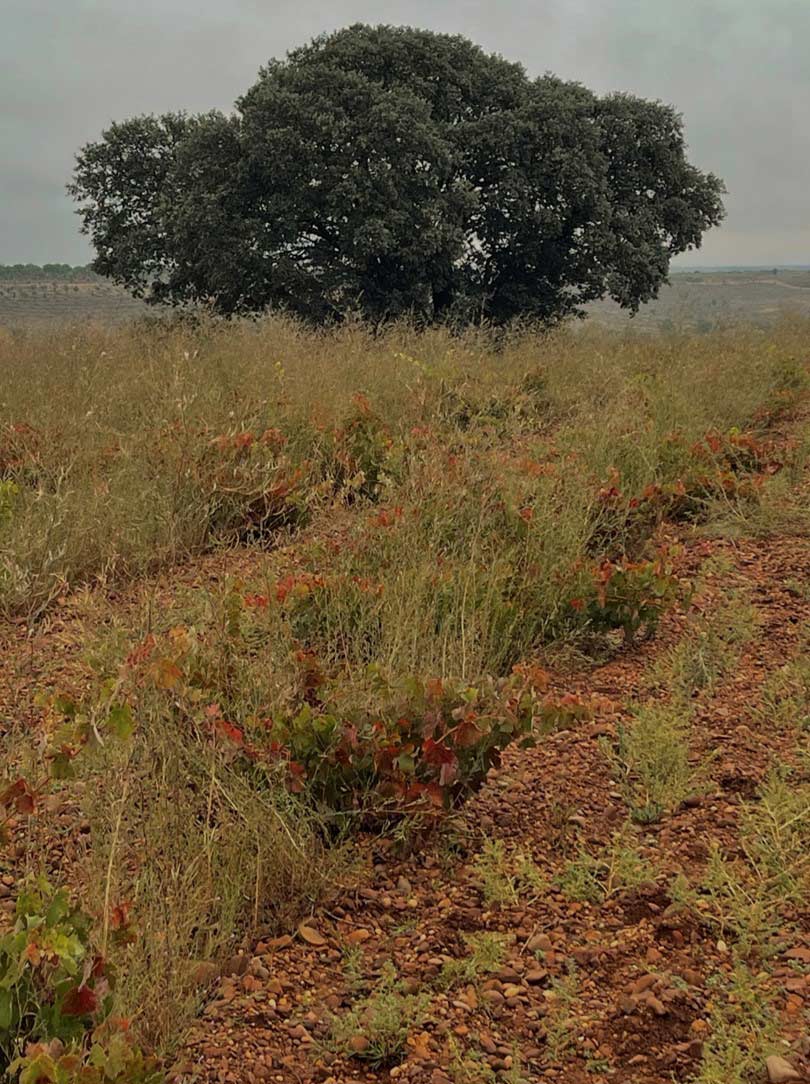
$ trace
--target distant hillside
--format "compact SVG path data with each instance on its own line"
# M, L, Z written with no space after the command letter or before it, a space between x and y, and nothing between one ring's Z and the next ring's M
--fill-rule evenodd
M706 332L719 328L742 323L766 328L789 314L810 315L810 270L799 267L780 268L736 268L724 270L673 268L669 284L662 287L656 300L642 306L634 319L612 301L605 299L588 306L589 315L598 323L619 328L631 327L637 330L687 330Z
M682 264L671 268L671 274L675 275L687 273L716 273L720 272L748 274L754 272L766 272L773 273L803 271L810 271L810 264L787 264L773 265L769 264L757 265L713 265L703 266Z

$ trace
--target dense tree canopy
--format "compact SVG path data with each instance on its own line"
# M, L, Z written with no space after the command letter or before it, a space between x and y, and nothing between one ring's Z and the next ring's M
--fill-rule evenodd
M681 117L669 106L619 93L600 98L581 86L546 75L532 81L521 66L486 53L464 38L405 28L356 26L320 38L261 69L257 83L238 101L235 114L145 116L114 124L99 141L81 149L71 190L97 254L93 268L149 300L176 304L203 303L226 315L280 306L320 323L356 311L375 321L407 315L423 320L486 319L498 324L523 315L551 323L608 294L630 310L657 294L673 255L699 245L704 231L722 219L722 182L686 161Z

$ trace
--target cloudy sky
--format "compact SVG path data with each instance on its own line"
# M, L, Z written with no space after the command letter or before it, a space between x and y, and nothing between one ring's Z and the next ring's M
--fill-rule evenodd
M708 235L701 251L681 258L681 264L810 264L810 61L810 0L373 0L291 0L0 0L0 262L85 262L91 255L64 190L76 148L97 137L109 121L148 111L227 109L252 82L259 65L318 33L357 21L408 24L467 35L489 50L522 62L531 75L548 71L580 81L596 91L623 90L673 103L684 114L692 161L723 176L729 189L726 223Z

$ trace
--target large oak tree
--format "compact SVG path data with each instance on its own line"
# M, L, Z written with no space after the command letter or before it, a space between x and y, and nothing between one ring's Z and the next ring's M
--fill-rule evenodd
M317 39L265 67L231 114L143 116L116 124L79 152L71 191L97 254L93 268L148 300L179 305L204 304L223 314L256 312L277 305L319 323L359 311L373 322L407 315L420 320L487 320L498 324L523 316L552 323L607 294L632 311L658 293L672 256L700 244L703 232L722 219L722 182L687 162L681 117L671 107L621 93L599 97L582 86L546 75L532 81L521 66L485 52L464 38L408 28L357 25Z

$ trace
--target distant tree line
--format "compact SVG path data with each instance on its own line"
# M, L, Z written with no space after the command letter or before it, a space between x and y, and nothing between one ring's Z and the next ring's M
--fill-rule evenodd
M75 266L61 263L51 263L40 265L28 263L24 264L0 264L0 282L49 282L82 283L98 281L102 276L95 272L91 265L79 265Z

